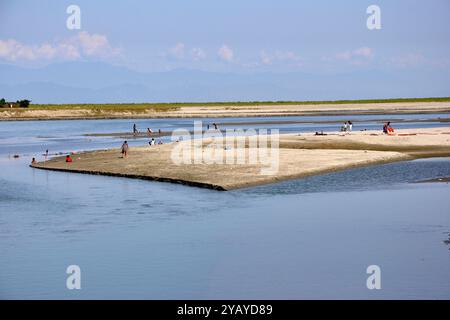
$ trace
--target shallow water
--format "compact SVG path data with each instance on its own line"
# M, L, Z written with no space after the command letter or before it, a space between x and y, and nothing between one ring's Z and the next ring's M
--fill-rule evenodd
M0 124L0 298L12 299L19 298L148 298L152 299L253 298L429 298L450 299L450 246L444 243L450 231L450 186L446 184L415 184L414 181L450 175L450 159L419 160L351 170L230 192L220 192L165 183L37 170L28 167L30 157L42 153L47 147L52 152L104 148L117 145L120 141L113 138L85 138L82 133L126 131L134 120L96 120L88 121L15 122ZM66 267L73 264L80 265L82 273L82 290L66 290ZM366 286L366 267L373 264L380 265L382 272L382 290L368 290ZM135 120L141 126L172 128L191 126L192 120ZM309 129L302 124L291 127L299 131ZM15 153L22 155L18 160L9 156Z
M104 133L131 132L134 122L140 131L145 132L147 128L151 128L155 133L159 128L163 131L171 131L177 129L193 130L194 121L202 121L204 128L207 124L218 123L233 123L220 128L225 129L279 129L281 133L297 132L336 131L342 126L341 122L349 120L362 122L354 123L353 130L381 130L383 124L379 121L388 119L392 120L395 128L406 128L450 126L450 122L414 122L414 120L439 119L450 119L450 114L428 114L424 115L410 114L403 115L371 115L343 116L313 116L279 117L227 118L181 119L157 119L95 120L22 121L0 122L0 154L12 154L38 155L48 149L50 153L116 147L121 144L122 139L117 137L99 137L85 136L85 134ZM254 121L312 121L308 123L266 124L255 125L239 124ZM146 142L148 138L129 139L130 146L140 145ZM339 121L339 123L314 123L314 121ZM395 122L395 119L404 119L412 122ZM165 137L161 140L168 141L172 137Z

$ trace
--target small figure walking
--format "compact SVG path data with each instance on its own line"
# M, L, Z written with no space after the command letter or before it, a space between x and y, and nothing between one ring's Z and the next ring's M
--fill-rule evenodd
M138 132L136 124L133 124L133 135L136 135Z
M129 148L127 141L123 141L125 142L122 144L121 150L122 156L123 158L127 157Z

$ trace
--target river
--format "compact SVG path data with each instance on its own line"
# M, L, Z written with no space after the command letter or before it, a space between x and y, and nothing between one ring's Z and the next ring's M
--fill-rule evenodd
M193 119L18 121L0 123L0 299L296 299L300 298L415 299L450 299L450 246L444 242L450 236L450 185L443 183L413 183L420 180L450 176L450 158L409 161L356 169L246 189L222 192L179 185L122 178L35 170L28 166L32 156L40 159L47 148L52 153L119 147L121 140L113 137L88 137L84 134L129 131L135 122L139 128L168 131L179 128L192 128ZM201 119L206 123L236 122L226 127L278 128L281 133L338 130L338 123L314 123L315 119L343 121L345 117L277 117L248 119ZM448 123L418 121L449 115L353 116L355 130L380 128L380 119L408 119L413 121L395 124L396 128L444 126ZM77 264L81 270L81 290L67 290L66 267ZM381 290L369 290L366 285L367 266L378 265L381 271ZM238 125L254 120L305 120L311 123L291 124ZM146 139L130 140L130 147L146 143Z

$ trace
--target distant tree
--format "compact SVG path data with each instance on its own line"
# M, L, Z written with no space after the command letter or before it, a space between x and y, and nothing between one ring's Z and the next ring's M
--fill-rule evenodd
M21 108L28 108L31 101L26 99L18 101L17 102Z
M7 101L3 98L1 99L0 100L0 104L5 104L6 102Z

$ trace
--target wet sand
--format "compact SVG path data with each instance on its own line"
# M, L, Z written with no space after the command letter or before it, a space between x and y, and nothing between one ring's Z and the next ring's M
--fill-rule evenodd
M222 151L226 155L234 156L240 151L245 151L245 164L219 164L193 163L176 165L171 158L173 149L191 143L191 141L176 142L164 145L132 147L127 158L122 158L119 149L74 153L72 163L65 163L64 157L56 157L48 161L35 164L34 168L72 172L116 176L170 182L220 190L229 190L265 184L358 167L426 157L435 157L450 156L450 128L412 129L398 130L394 136L383 135L378 131L361 131L348 134L336 132L317 137L314 133L280 135L278 171L274 174L261 174L271 165L267 163L249 164L248 155L255 150L247 144L242 148L235 146L225 151L220 139L214 141L210 138L202 139L202 146Z
M426 180L420 181L417 183L450 183L450 177L443 177L441 178L437 178Z

